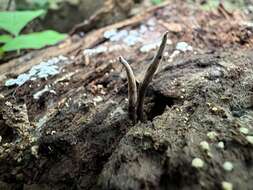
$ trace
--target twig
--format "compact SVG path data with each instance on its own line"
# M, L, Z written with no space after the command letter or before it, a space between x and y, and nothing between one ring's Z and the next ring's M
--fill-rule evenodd
M163 36L161 44L156 55L152 61L151 64L147 70L144 78L142 83L141 81L138 92L137 107L137 118L142 121L144 120L143 115L143 108L144 100L146 93L147 88L151 81L162 59L164 50L166 45L168 32L166 32Z
M136 80L133 72L130 66L126 60L121 56L119 59L120 63L125 67L127 75L128 83L128 97L129 105L128 110L130 119L135 123L137 119L136 111L137 97L137 91Z
M12 3L13 0L9 0L6 8L6 11L9 11L11 7Z

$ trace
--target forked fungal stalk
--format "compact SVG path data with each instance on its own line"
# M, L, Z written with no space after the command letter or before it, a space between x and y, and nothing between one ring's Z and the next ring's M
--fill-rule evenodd
M125 67L127 75L128 83L128 102L129 100L128 110L130 119L135 123L137 119L136 111L137 97L137 89L136 80L133 72L130 66L126 60L121 56L119 58L120 63Z
M153 59L145 74L143 81L140 84L138 92L137 107L137 116L139 120L143 121L143 108L144 100L146 93L147 88L150 83L152 80L154 75L157 70L160 63L162 59L164 50L166 45L168 33L167 31L163 36L162 41L159 48L157 53Z
M153 59L145 74L143 81L139 84L138 92L137 94L137 89L136 80L133 72L130 66L126 60L122 57L119 58L120 63L122 63L126 70L128 82L128 92L129 108L128 106L129 115L130 119L132 119L134 123L138 120L142 121L144 120L143 113L143 106L147 88L150 83L151 82L154 75L157 70L160 63L162 59L167 40L167 36L168 32L166 32L163 36L161 44L156 55Z

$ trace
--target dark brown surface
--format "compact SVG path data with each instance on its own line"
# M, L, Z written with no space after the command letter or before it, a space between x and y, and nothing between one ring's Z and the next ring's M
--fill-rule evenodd
M253 134L253 101L253 60L252 47L253 43L252 28L243 25L246 16L238 11L227 17L218 12L207 12L182 3L171 3L120 23L90 33L82 39L73 37L58 46L38 51L27 61L21 58L0 66L2 80L7 73L17 75L43 60L57 55L74 56L69 65L64 66L64 71L57 75L46 80L31 81L18 88L4 87L4 79L1 84L0 89L5 98L0 100L0 125L6 129L0 134L3 138L0 147L3 152L0 159L0 189L158 189L221 189L222 180L233 184L234 189L250 190L253 185L253 171L252 166L253 146L246 140L246 136L238 131L242 126L249 129L249 135ZM167 29L173 45L167 45L165 57L147 92L144 108L148 121L133 126L127 115L127 81L123 68L117 61L118 56L122 55L131 63L137 79L141 79L156 50L144 54L139 51L140 45L129 47L117 42L111 42L103 39L103 32L113 28L123 28L128 30L147 22L151 17L157 21L154 32L147 34L147 38L159 38ZM92 48L98 45L110 46L122 45L114 51L87 57L83 56L82 51L87 48ZM184 40L193 47L194 51L183 53L176 57L172 63L168 61L176 43ZM37 100L33 99L34 94L43 88L50 83L57 94L45 93ZM191 163L196 156L204 161L203 168L195 169ZM222 165L226 161L232 162L234 167L230 172L224 170ZM210 148L209 153L201 149L200 141L208 141ZM40 130L35 125L41 118L45 118L45 123ZM207 138L207 132L216 131L217 137L213 139ZM38 157L30 152L33 146L38 146ZM220 141L224 142L225 148L221 149L216 146ZM103 102L97 102L93 99L101 95ZM70 73L74 73L71 77L61 80ZM17 65L16 69L9 70L13 65ZM21 139L19 143L14 140Z

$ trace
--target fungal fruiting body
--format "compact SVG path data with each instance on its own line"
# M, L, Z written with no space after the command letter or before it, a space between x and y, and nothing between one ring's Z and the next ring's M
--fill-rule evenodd
M129 100L128 110L130 119L134 120L132 121L135 122L136 122L137 118L136 113L137 95L137 89L136 80L133 72L130 66L126 60L122 57L120 57L119 60L125 68L126 70L128 81L128 102Z
M142 82L140 82L139 88L137 91L136 80L134 74L130 66L126 60L122 57L119 58L120 63L122 63L125 68L127 73L128 83L128 90L129 110L129 116L135 123L137 119L138 120L143 121L144 119L143 107L144 105L144 100L146 93L146 91L149 85L152 80L154 75L157 70L160 63L162 59L164 51L166 45L168 32L166 32L163 36L162 41L157 53L153 59L145 74L144 78Z

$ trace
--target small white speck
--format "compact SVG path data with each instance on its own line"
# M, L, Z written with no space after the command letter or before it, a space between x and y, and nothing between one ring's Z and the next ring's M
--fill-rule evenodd
M105 32L104 33L104 38L109 39L113 36L117 34L117 30L116 29L113 29L109 30Z
M209 151L210 149L210 147L207 141L203 141L201 142L200 143L200 147L204 150L205 150Z
M210 109L214 112L217 112L218 110L218 108L217 107L213 107Z
M215 138L219 135L215 132L213 130L212 132L208 132L207 135L208 138L212 140L217 139Z
M19 163L23 160L22 159L20 156L17 160L18 164Z
M239 130L241 133L247 135L249 133L249 129L244 127L241 127Z
M192 161L192 166L196 168L202 168L204 165L204 161L199 158L194 158Z
M139 31L142 35L143 34L148 31L148 27L146 25L142 24L139 29Z
M229 182L225 181L223 181L222 184L222 189L225 190L233 190L233 184Z
M4 99L4 95L0 94L0 100L3 99Z
M8 101L4 103L6 104L5 105L9 106L10 108L12 105L12 103Z
M251 142L249 143L253 144L253 136L247 136L246 138L248 142Z
M147 23L147 24L149 27L157 25L156 24L155 20L156 19L152 18L148 20Z
M217 146L221 149L224 149L224 142L220 141L222 142L219 142Z
M32 142L36 142L37 140L37 138L35 137L33 137L29 140Z
M103 100L104 99L100 96L98 96L94 98L93 97L93 101L96 103L102 102Z
M193 50L192 45L191 47L188 43L184 42L178 42L176 46L176 49L183 52L190 51L192 51Z
M2 136L0 136L0 144L2 140Z
M31 151L32 155L34 155L37 159L38 157L38 147L39 149L38 145L35 145L31 147Z
M227 161L225 162L224 162L223 166L224 170L228 171L232 171L233 169L233 164L231 162Z
M144 45L140 48L140 51L143 53L145 53L157 48L157 46L158 48L161 42L159 41L157 41L152 43Z

